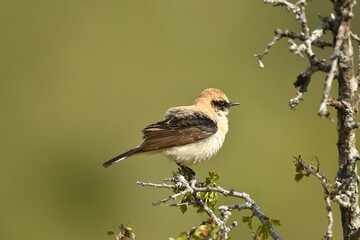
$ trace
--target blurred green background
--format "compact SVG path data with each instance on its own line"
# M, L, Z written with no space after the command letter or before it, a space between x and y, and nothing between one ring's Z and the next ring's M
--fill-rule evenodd
M295 96L296 90L292 84L298 75L307 65L307 61L289 53L286 40L280 41L264 59L265 70L259 69L253 54L262 52L273 37L273 30L277 27L298 31L299 27L292 14L281 8L274 8L259 1L172 0L138 1L123 0L89 1L76 0L66 1L0 1L0 73L1 137L0 204L0 239L108 239L106 231L117 230L120 222L127 223L135 229L137 239L166 239L188 230L207 217L196 214L192 208L184 215L176 208L154 207L150 204L168 196L171 192L161 189L156 190L135 185L134 180L158 182L170 176L177 166L161 155L140 156L131 158L105 170L100 166L103 162L139 144L142 136L141 129L149 124L160 120L168 107L191 104L203 89L214 87L223 90L232 101L239 101L243 105L232 109L229 116L230 130L222 150L209 161L193 167L199 178L205 178L210 170L221 174L220 182L223 187L249 193L269 217L281 220L282 226L277 228L284 239L320 239L325 231L327 222L321 184L313 178L307 178L298 183L293 180L295 174L292 157L301 153L309 163L318 157L327 176L334 180L337 167L336 124L317 117L317 109L322 97L324 74L315 74L303 101L294 112L287 105L288 100ZM312 1L307 12L311 31L321 23L316 14L328 15L331 11L330 1ZM240 223L231 233L232 239L251 239L247 226L240 219L249 212L244 211L231 216ZM336 238L342 237L338 208L334 203L335 225L334 230ZM359 33L359 6L355 11L354 31ZM318 58L328 58L329 51L318 51ZM241 202L237 199L221 199L222 204ZM336 85L332 94L336 95Z

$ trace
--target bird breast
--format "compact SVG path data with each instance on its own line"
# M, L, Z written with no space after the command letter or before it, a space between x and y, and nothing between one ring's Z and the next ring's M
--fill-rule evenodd
M217 132L213 135L205 139L200 140L196 142L181 146L172 147L164 151L164 154L168 156L177 163L187 166L196 164L207 160L216 154L222 146L225 139L225 136L228 130L227 119L225 118L226 121L218 121L218 128Z

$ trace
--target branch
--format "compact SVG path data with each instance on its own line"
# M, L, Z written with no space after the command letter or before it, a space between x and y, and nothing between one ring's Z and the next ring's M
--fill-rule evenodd
M296 19L300 21L302 21L301 16L302 15L301 8L300 8L296 5L289 2L285 0L264 0L262 1L266 4L273 4L273 6L282 6L286 7L287 12L288 11L292 11L294 14Z
M332 69L331 65L326 64L325 60L317 60L315 54L311 46L315 46L321 48L334 46L334 41L330 41L318 40L324 35L327 30L335 31L336 27L336 21L334 15L327 17L321 17L319 14L322 24L310 33L307 23L305 12L306 0L300 0L297 4L293 4L285 0L263 0L264 3L269 3L275 6L284 6L289 11L293 12L296 20L301 24L301 32L297 33L284 29L276 29L273 40L268 45L263 53L255 55L257 57L260 68L265 68L262 59L269 51L272 46L283 37L287 38L290 45L289 50L300 57L304 58L302 52L305 53L309 61L310 66L300 74L298 75L297 79L294 83L294 87L300 87L299 91L297 91L297 95L289 101L290 108L294 110L301 100L303 100L303 95L307 90L307 88L311 80L311 76L318 71L329 73ZM302 42L299 46L293 41L297 39ZM333 77L326 81L331 85Z
M328 74L326 79L325 84L323 95L323 99L319 107L318 113L321 118L330 116L327 110L327 102L329 101L330 97L330 92L333 80L334 80L337 69L338 63L338 58L344 37L345 29L347 25L345 21L342 21L338 31L336 44L333 53L331 57L332 61L331 68L329 74Z
M350 32L350 34L351 38L359 43L360 43L360 37L358 36L356 36L358 35L352 32Z
M297 91L297 96L294 98L290 99L289 103L288 103L292 110L295 110L297 105L298 105L301 100L303 100L302 95L303 97L303 92L299 91Z
M264 56L269 52L271 47L284 36L282 36L279 34L278 34L277 30L275 30L275 34L273 40L268 44L266 49L265 49L263 53L259 54L255 54L254 56L258 58L258 63L260 68L263 69L264 67L264 65L262 61L261 61Z
M328 222L328 225L326 231L324 235L324 239L332 239L333 237L332 229L333 225L333 215L331 205L331 196L334 196L334 191L330 191L335 188L334 187L330 182L324 175L325 174L320 175L319 172L319 164L320 166L318 159L316 158L317 162L317 166L316 167L311 165L306 165L304 160L300 157L302 156L296 157L294 155L295 161L296 170L298 173L295 178L298 182L304 176L314 175L315 177L321 181L321 185L323 186L324 194L324 198L326 206Z
M135 183L142 186L147 186L155 188L162 188L173 189L175 193L166 198L153 203L153 206L166 203L171 200L174 200L182 196L183 197L180 203L162 205L166 206L180 207L185 206L192 205L204 211L215 224L220 227L217 237L226 239L228 238L228 234L237 224L236 220L229 225L226 225L228 221L232 211L236 209L239 210L247 209L252 211L253 215L257 217L262 224L267 224L269 227L269 232L273 239L282 239L278 233L272 226L271 220L260 209L258 205L248 194L236 192L234 189L228 190L215 185L208 177L205 182L200 182L196 179L193 179L185 174L180 170L169 179L174 183L172 185L163 183L163 184L148 183L137 181ZM213 209L209 205L212 199L208 199L203 197L211 194L212 193L218 193L224 196L231 196L245 200L245 204L237 204L226 206L222 206L218 207L218 211L220 211L222 218L216 216ZM187 232L188 240L194 234L197 228L205 223L209 223L209 220L201 223Z
M305 12L306 0L299 0L295 5L285 0L263 0L264 3L271 3L275 6L283 6L289 11L293 12L296 20L301 24L301 31L297 33L283 31L281 36L289 38L290 50L296 54L301 56L305 53L309 61L309 66L299 75L294 83L295 87L299 87L296 97L290 100L289 105L293 110L303 98L304 92L306 92L312 76L315 72L320 71L327 73L324 83L324 87L322 99L318 109L318 115L323 118L329 116L327 106L332 106L336 108L338 121L337 128L338 136L339 168L335 183L336 189L331 191L327 186L328 182L324 176L319 174L317 169L307 165L298 157L297 170L301 171L295 176L298 181L304 176L313 175L320 179L324 188L324 196L329 224L325 236L326 240L332 236L331 230L333 222L330 204L330 200L337 201L340 206L343 235L343 239L360 239L359 202L357 167L356 163L359 158L359 154L356 148L355 141L355 129L359 128L360 124L355 122L359 109L360 97L358 91L358 86L360 82L360 61L358 64L357 77L354 70L354 65L353 48L349 37L358 42L358 61L360 58L360 38L355 34L351 32L351 25L354 15L353 8L356 4L356 0L330 0L333 4L334 14L324 18L320 17L323 23L310 34L309 33ZM330 65L323 60L316 59L316 55L313 51L312 46L320 46L323 44L333 48L332 54L330 58ZM338 81L338 96L337 100L333 99L330 94L333 82L336 77ZM322 41L320 38L324 35L327 30L332 32L333 41ZM299 45L295 43L295 40L302 41Z
M355 34L352 32L350 32L350 35L353 40L357 41L358 45L358 63L357 76L358 84L360 81L360 37L356 34Z
M330 70L330 66L326 64L327 63L323 60L315 60L317 61L312 61L311 65L308 68L298 75L297 80L293 83L295 87L300 87L299 91L297 91L297 96L289 101L289 104L292 110L295 110L296 107L303 98L302 98L304 93L306 92L311 79L311 77L314 73L319 71L324 72L329 72Z

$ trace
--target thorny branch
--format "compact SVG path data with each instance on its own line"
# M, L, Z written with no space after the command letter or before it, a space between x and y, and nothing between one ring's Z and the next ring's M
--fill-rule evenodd
M196 179L187 180L180 170L169 179L164 180L166 181L170 181L174 183L172 184L161 183L163 184L148 183L137 181L135 183L142 186L147 186L155 188L180 189L185 189L168 197L153 203L154 206L166 203L171 200L173 200L190 193L196 200L185 204L188 205L199 205L214 223L221 228L218 234L219 239L221 238L228 239L228 233L239 224L235 221L228 225L227 224L232 211L235 210L239 210L248 209L252 211L252 214L258 218L262 224L268 224L270 219L260 209L258 205L248 194L236 192L235 189L227 190L218 186L217 187L205 186ZM212 211L206 202L202 200L199 196L200 193L210 193L212 192L218 193L224 196L231 196L245 200L245 204L237 204L226 206L219 206L217 211L220 211L222 217L217 217L213 210ZM273 239L281 240L281 238L277 231L270 225L270 234ZM194 227L187 232L187 238L190 239L190 238L197 228L199 226L210 222L205 221ZM162 205L165 206L172 206L179 207L184 205L184 203L175 203L173 204Z

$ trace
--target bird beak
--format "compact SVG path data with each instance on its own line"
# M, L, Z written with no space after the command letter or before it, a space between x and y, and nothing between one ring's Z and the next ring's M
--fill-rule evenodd
M240 105L240 103L234 102L230 102L229 105L229 107L233 106Z

